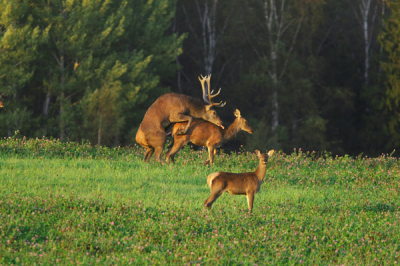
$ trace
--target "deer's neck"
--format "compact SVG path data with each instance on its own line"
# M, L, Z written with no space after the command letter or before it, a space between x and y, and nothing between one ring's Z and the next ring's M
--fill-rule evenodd
M191 115L197 117L202 117L202 116L205 112L205 106L203 102L197 99L190 99L187 104L187 108L188 108Z
M264 180L266 172L266 164L263 164L260 162L258 167L255 172L256 176L257 175L259 182L262 182Z
M237 135L237 134L240 130L239 125L237 120L235 118L235 120L228 128L224 130L224 140L226 141L231 139Z

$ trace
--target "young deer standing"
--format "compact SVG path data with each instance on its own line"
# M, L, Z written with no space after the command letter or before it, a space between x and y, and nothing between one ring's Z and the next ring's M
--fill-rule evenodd
M174 164L174 157L176 154L182 147L190 142L199 146L205 146L208 148L209 158L205 163L209 163L213 166L213 160L215 153L215 149L221 146L222 144L236 136L239 131L242 130L252 134L252 128L248 124L245 118L242 117L240 112L237 108L233 114L237 117L228 128L224 129L210 122L200 119L193 119L192 123L185 135L179 135L178 133L186 126L186 122L178 123L174 124L172 131L173 139L174 137L173 145L166 154L166 162L169 163L171 159Z
M255 172L239 173L218 172L210 174L207 178L207 183L211 190L211 194L204 203L204 207L211 208L212 205L223 192L227 192L234 195L246 195L248 204L248 207L251 213L253 206L254 196L260 189L260 187L265 177L268 158L274 154L274 150L270 150L267 154L262 153L258 150L254 151L259 159L259 165Z

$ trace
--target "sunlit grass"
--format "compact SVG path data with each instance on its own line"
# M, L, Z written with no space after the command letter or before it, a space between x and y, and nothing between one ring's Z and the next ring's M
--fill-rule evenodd
M388 154L376 158L360 157L332 157L328 154L318 155L297 150L290 154L278 153L270 159L266 179L255 199L253 214L248 214L246 198L242 196L223 195L215 203L211 211L203 210L203 204L210 192L206 184L207 175L216 171L230 171L234 172L253 171L257 166L256 156L252 152L242 151L238 153L217 155L214 167L205 166L206 152L194 152L187 148L177 154L175 165L159 165L153 162L146 164L142 162L143 150L139 147L103 149L98 150L89 143L62 143L57 140L40 139L32 140L14 138L0 140L0 264L92 264L218 264L300 264L393 264L398 261L400 236L398 225L400 217L400 169L398 159Z

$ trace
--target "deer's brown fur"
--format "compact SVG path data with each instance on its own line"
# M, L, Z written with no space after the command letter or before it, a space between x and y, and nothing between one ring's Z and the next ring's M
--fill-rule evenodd
M242 117L240 112L237 108L233 114L237 117L232 124L227 128L223 129L210 122L199 119L194 119L185 135L177 134L186 126L186 122L174 124L172 131L173 139L174 137L173 145L167 153L166 158L167 163L171 161L174 162L174 157L176 154L182 147L190 142L199 146L204 146L208 148L209 158L206 162L212 165L216 148L219 148L222 144L236 136L237 133L242 130L252 134L252 128L248 124L246 119Z
M255 194L260 190L260 187L265 177L268 158L274 154L274 150L270 150L267 154L261 153L256 149L256 154L259 159L259 166L254 172L240 173L218 172L210 174L207 178L207 183L211 190L211 195L205 200L204 207L211 208L212 205L223 192L226 192L235 195L246 195L247 199L248 205L249 210L252 211L253 207L253 203Z
M166 134L165 130L173 123L188 121L185 129L178 133L185 134L194 117L204 119L222 127L222 122L215 110L212 109L213 106L223 107L226 103L213 103L212 98L218 95L220 91L212 96L210 90L210 75L199 79L202 85L203 93L203 101L193 97L181 94L173 93L168 93L161 96L150 106L145 115L136 135L136 142L146 148L144 159L147 163L155 151L155 158L158 162L163 163L161 159L161 154L164 148L166 141Z

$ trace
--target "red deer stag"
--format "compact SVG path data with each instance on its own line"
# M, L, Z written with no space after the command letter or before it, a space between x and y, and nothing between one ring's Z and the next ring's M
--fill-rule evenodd
M251 213L253 207L253 203L255 194L260 191L260 187L265 177L268 158L274 154L274 150L270 150L267 154L262 153L258 150L254 151L259 159L259 165L255 172L240 173L217 172L210 174L207 178L207 183L211 190L211 194L204 203L204 207L211 208L212 205L223 192L227 192L234 195L246 195L248 204L248 207Z
M222 144L236 136L239 131L242 130L252 134L252 128L248 124L245 118L242 117L240 112L237 108L233 114L237 117L232 124L227 128L223 129L209 122L199 119L194 119L189 129L185 135L176 134L186 126L186 122L178 123L174 124L172 131L173 139L174 137L173 145L167 153L166 158L167 163L169 163L171 159L174 164L174 157L176 154L182 147L190 142L199 146L205 146L208 148L209 158L205 163L209 163L213 166L213 160L215 153L215 149L220 147Z
M226 104L224 103L213 103L212 99L220 93L221 89L216 93L212 94L213 91L210 92L210 81L211 75L198 77L202 86L204 103L199 99L182 94L172 93L168 93L161 96L151 105L145 114L136 135L136 142L146 148L144 159L147 163L155 151L155 160L163 164L161 158L161 154L164 148L166 141L166 134L165 130L173 123L188 121L187 128L178 133L185 134L189 127L194 117L204 119L222 127L222 122L216 111L212 109L213 106L222 107Z

